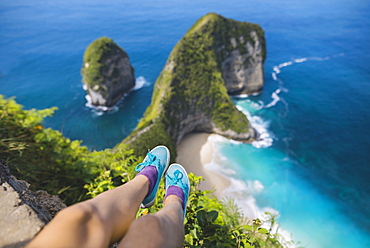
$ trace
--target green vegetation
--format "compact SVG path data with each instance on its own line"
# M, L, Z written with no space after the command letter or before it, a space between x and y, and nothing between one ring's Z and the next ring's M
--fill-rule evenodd
M251 127L247 119L235 106L227 93L222 76L221 67L222 62L233 50L238 49L242 54L247 49L241 42L231 43L232 38L245 41L254 42L250 32L254 31L262 44L265 44L263 31L258 25L244 22L239 22L211 13L198 20L172 50L165 67L156 81L151 103L134 132L122 142L142 152L147 144L155 145L157 136L166 137L167 146L174 146L191 125L195 131L214 132L224 135L230 130L238 134L250 132ZM151 128L150 132L142 131Z
M130 171L131 165L136 162L137 157L132 155L134 150L127 150L124 146L113 153L108 149L103 151L95 152L91 152L84 146L80 146L81 142L64 138L60 132L42 126L43 118L52 115L56 108L41 110L23 110L21 106L12 99L5 99L0 94L0 158L7 160L13 175L20 179L25 180L31 184L31 188L37 190L45 190L52 194L58 195L69 205L88 198L84 185L89 183L99 176L101 171L107 168L113 168L111 176L116 177L120 176L121 171ZM125 182L130 179L123 177ZM118 163L121 168L117 170Z
M101 37L90 44L87 48L84 54L83 61L83 66L81 72L83 79L84 83L88 85L90 88L94 88L94 86L100 86L103 82L102 70L104 65L103 64L104 59L109 56L113 52L118 50L122 52L126 57L127 55L124 50L117 45L112 39L105 37ZM101 87L100 87L99 91L105 90ZM119 72L114 72L114 76Z
M113 152L109 149L97 152L91 152L78 141L72 141L63 137L58 131L47 129L42 126L43 117L51 116L55 108L43 110L25 110L12 99L5 99L0 94L0 158L6 159L13 175L20 179L28 181L35 190L43 189L53 194L58 194L68 205L73 203L96 196L100 193L123 184L135 176L134 168L143 158L122 144ZM272 226L276 219L268 213L266 221L244 219L239 210L231 200L222 202L218 200L208 191L200 191L197 186L202 179L190 173L191 189L185 223L185 242L184 247L282 247L278 240L278 235L272 233ZM138 216L156 212L163 206L164 188L162 184L155 204L149 210L138 210Z

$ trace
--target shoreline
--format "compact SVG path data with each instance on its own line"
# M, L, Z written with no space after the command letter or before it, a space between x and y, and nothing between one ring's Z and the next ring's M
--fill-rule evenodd
M191 172L198 176L202 176L205 180L200 183L199 188L202 190L211 190L217 198L221 199L222 193L226 188L230 186L231 182L227 178L221 174L208 170L204 166L207 164L212 162L214 150L211 143L208 141L208 137L213 134L205 133L191 133L186 135L180 143L177 148L177 152L178 154L176 159L177 163L182 164L188 173Z
M250 199L241 199L235 195L235 191L226 190L231 186L232 181L222 174L217 172L211 171L205 168L205 165L214 162L214 153L216 152L213 148L212 144L209 140L210 136L216 134L202 133L191 133L186 135L177 147L177 156L176 161L184 167L188 173L193 172L196 176L201 176L205 179L199 185L199 190L211 190L213 195L217 197L220 201L225 196L230 195L235 201L234 203L243 211L243 216L248 218L249 222L253 219L263 217L263 213L268 210L265 208L259 208L256 204L254 198ZM289 242L292 240L291 236L291 232L280 227L279 223L274 232L279 233L282 239L279 240L281 243L289 246ZM269 213L275 209L268 209Z

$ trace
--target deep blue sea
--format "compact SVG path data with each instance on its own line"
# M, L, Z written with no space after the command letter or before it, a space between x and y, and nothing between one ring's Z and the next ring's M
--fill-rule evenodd
M27 109L34 108L40 109L56 106L60 109L45 121L45 125L61 131L66 137L80 140L91 149L111 148L129 134L135 127L150 102L154 83L162 69L171 50L197 19L210 12L216 12L226 17L260 24L265 31L268 52L265 64L265 87L262 95L234 98L235 105L249 117L253 125L262 134L263 140L252 144L243 144L212 135L210 139L215 149L214 160L206 167L223 173L233 181L226 194L233 195L244 214L253 217L262 217L265 210L279 215L279 232L308 247L318 248L337 247L370 247L370 23L370 0L313 0L307 1L285 0L278 1L272 0L217 1L209 0L167 1L140 0L132 1L120 0L91 1L73 0L34 1L16 0L0 2L0 94L13 97ZM84 50L93 40L102 36L110 37L128 53L135 70L138 87L122 100L116 109L104 114L87 107L80 72Z

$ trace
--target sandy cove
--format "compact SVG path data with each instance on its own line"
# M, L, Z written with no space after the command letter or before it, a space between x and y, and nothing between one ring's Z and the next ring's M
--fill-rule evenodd
M214 191L214 195L220 199L222 196L222 191L230 185L230 181L225 177L218 173L205 169L204 165L211 162L214 151L212 145L208 140L208 137L213 134L203 133L191 133L186 136L180 143L177 148L177 154L176 162L184 166L188 173L192 172L197 175L201 176L205 179L200 185L200 189L205 190L210 190Z

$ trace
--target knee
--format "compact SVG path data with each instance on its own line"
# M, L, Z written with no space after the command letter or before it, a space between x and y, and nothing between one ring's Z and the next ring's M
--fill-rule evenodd
M145 215L136 220L136 225L134 228L138 230L147 230L146 236L151 242L154 247L181 247L183 243L184 233L183 225L178 225L170 220L166 218L161 218L155 215ZM172 237L169 240L168 237Z
M98 212L93 205L88 204L84 203L80 203L80 204L73 205L59 212L56 216L56 218L60 218L73 220L73 222L80 223L86 223L92 221L101 221Z
M136 224L139 226L146 226L144 227L150 230L160 230L161 226L161 224L160 219L153 215L146 215L141 217L136 220Z
M161 229L161 225L160 220L156 217L152 215L145 215L135 220L131 225L126 235L121 242L119 247L148 247L152 248L153 247L165 247L165 237Z

